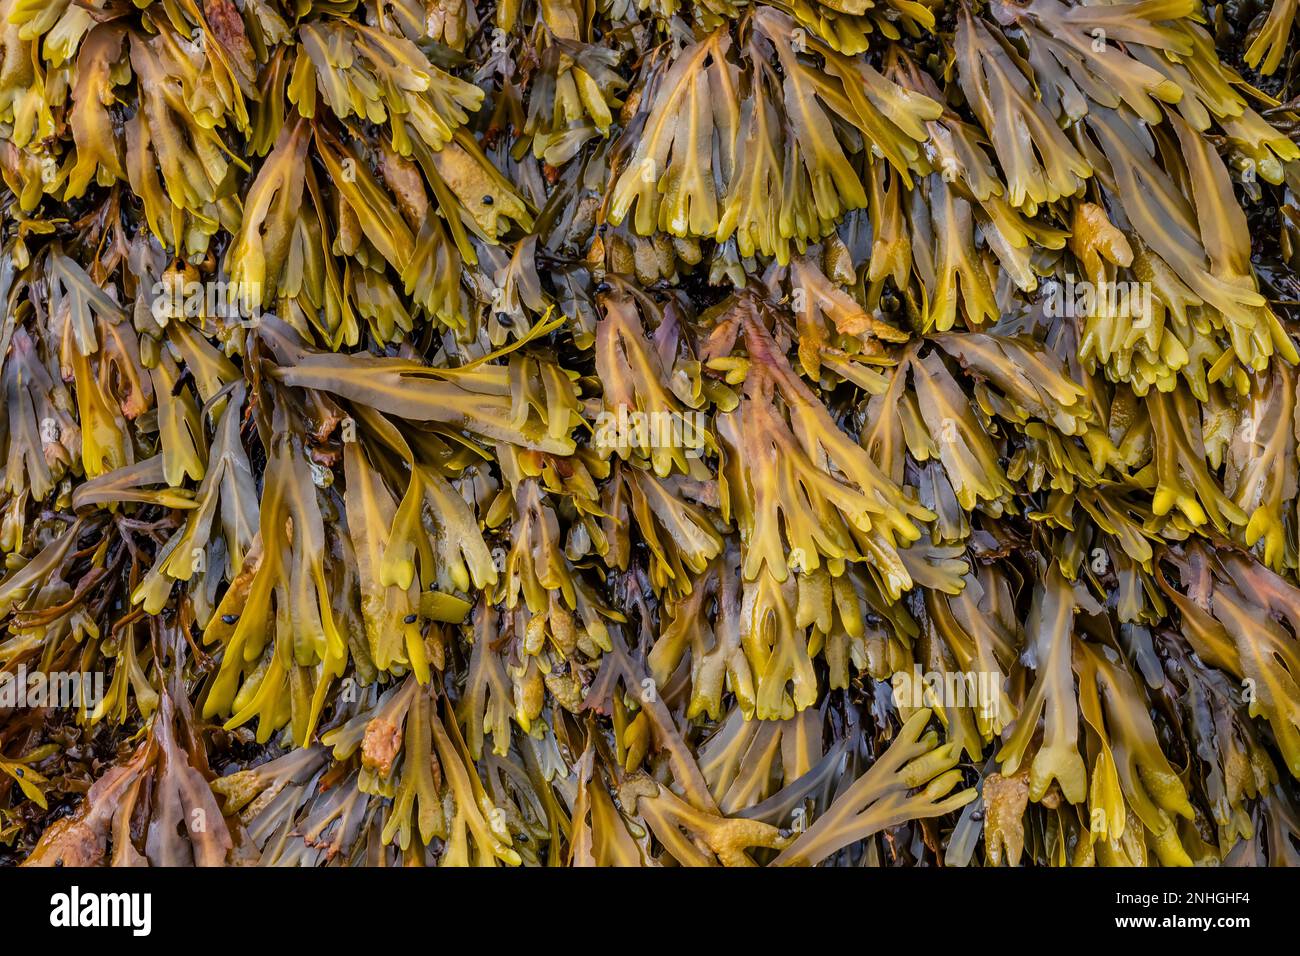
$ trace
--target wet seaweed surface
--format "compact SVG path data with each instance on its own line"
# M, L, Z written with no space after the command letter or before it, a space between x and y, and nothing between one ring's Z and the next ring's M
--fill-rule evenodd
M11 865L1282 866L1300 862L1300 352L1300 90L1292 31L1296 2L981 0L505 0L0 0L0 863Z

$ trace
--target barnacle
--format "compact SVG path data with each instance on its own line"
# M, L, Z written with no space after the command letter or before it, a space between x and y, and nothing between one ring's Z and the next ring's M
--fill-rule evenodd
M1251 24L1188 0L617 0L593 5L564 0L166 0L115 4L0 0L0 861L37 865L524 866L1294 865L1300 862L1300 446L1295 311L1300 289L1300 108L1291 65L1295 0L1259 5Z

